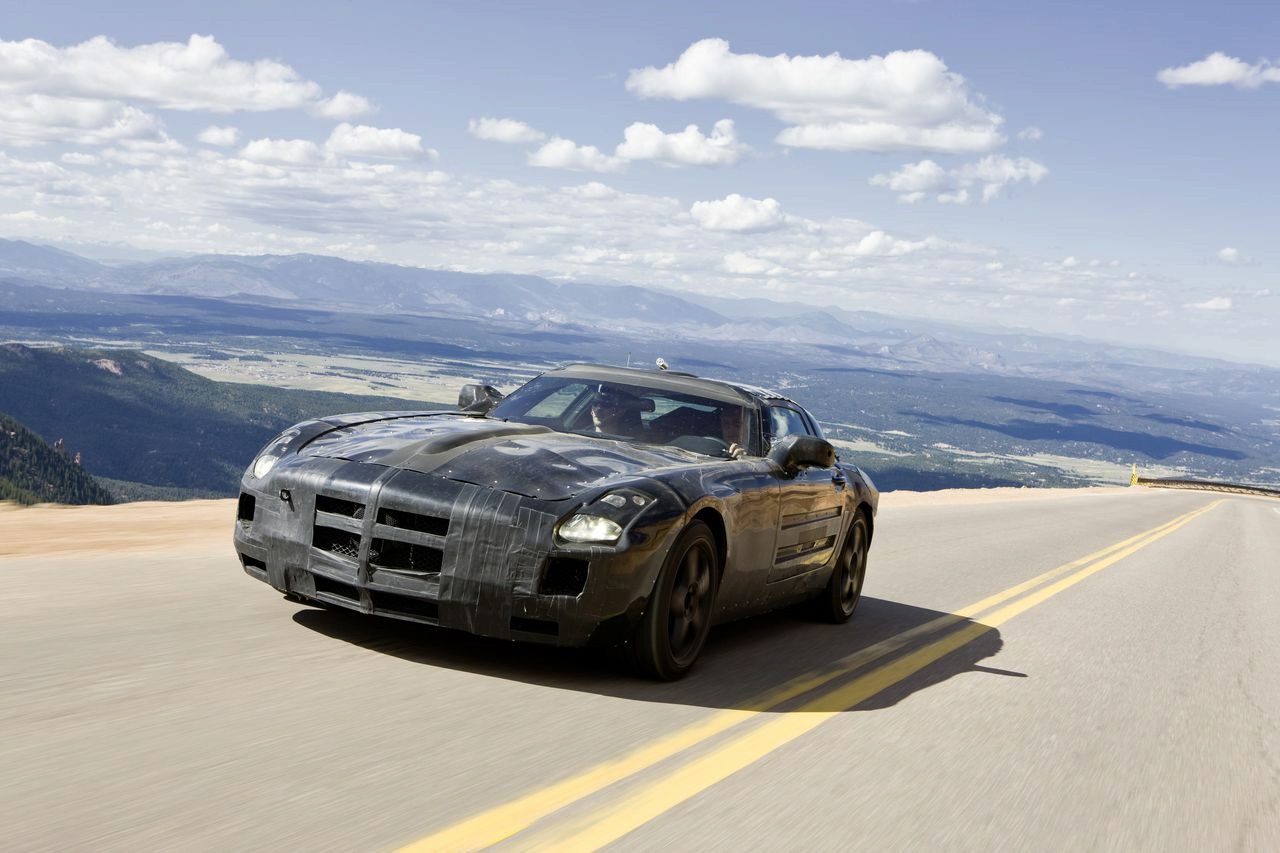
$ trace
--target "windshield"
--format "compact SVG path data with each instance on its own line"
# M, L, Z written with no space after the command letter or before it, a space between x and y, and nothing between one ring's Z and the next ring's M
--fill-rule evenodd
M506 397L490 413L491 417L550 427L554 430L635 442L668 445L711 456L729 456L729 445L738 444L750 453L759 453L759 427L746 406L683 393L636 385L559 376L540 376Z

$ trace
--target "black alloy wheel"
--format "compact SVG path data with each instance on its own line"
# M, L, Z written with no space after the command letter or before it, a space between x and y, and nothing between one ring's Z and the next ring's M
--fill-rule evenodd
M659 680L673 680L681 677L692 667L703 647L709 631L719 573L719 562L714 537L705 523L694 520L680 534L671 550L655 585L653 593L633 639L632 648L634 662L643 673Z
M817 599L819 613L825 620L837 624L848 622L857 608L865 578L868 555L868 527L864 516L858 512L852 523L825 590Z

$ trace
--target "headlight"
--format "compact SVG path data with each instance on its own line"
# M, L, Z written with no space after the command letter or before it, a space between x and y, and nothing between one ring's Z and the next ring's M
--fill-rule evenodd
M272 469L279 460L278 456L270 454L262 454L255 459L252 471L255 478L260 479L266 476Z
M579 543L614 543L621 537L622 527L616 522L610 519L592 515L576 514L560 526L559 533L560 537L567 541Z
M597 498L564 521L558 528L558 535L561 540L574 543L613 544L620 540L624 532L654 501L653 497L634 488L625 487L607 493Z

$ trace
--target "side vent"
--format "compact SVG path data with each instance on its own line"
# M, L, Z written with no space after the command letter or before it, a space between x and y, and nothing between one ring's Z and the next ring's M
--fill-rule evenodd
M583 592L587 579L589 562L585 559L561 557L548 559L543 575L539 591L544 595L577 596Z
M239 497L237 513L237 519L247 527L254 519L256 507L256 499L253 495L242 492Z

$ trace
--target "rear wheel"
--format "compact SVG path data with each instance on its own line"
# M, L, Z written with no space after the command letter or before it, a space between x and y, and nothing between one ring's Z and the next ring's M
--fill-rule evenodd
M855 516L826 588L816 600L819 615L826 620L837 624L847 622L856 610L864 581L868 554L868 527L864 516L860 513Z
M656 583L648 605L632 639L632 658L638 669L648 676L662 680L679 679L692 667L703 647L709 630L719 571L717 551L710 529L702 521L693 521L680 534L670 552Z

